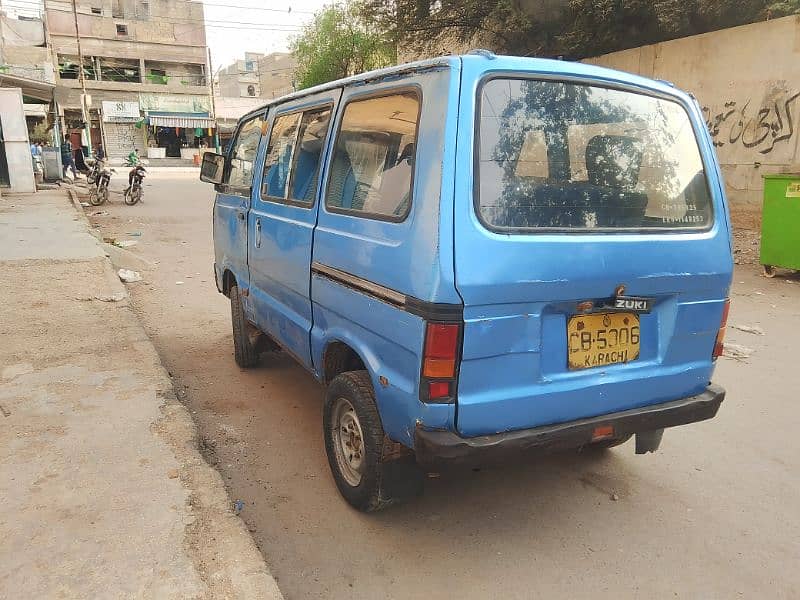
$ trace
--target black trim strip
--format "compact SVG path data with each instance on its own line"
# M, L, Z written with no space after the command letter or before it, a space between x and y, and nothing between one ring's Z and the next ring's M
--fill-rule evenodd
M392 305L400 309L430 321L463 323L463 305L458 304L436 303L426 301L403 294L387 287L315 261L311 266L312 274L329 279L350 288Z

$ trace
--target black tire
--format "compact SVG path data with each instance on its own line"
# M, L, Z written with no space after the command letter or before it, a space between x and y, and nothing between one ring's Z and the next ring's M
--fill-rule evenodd
M367 371L352 371L343 373L334 378L327 389L323 415L323 422L326 451L332 475L341 494L350 505L363 512L377 511L417 495L421 493L424 476L409 452L397 452L398 445L388 439L384 432L376 404L373 387ZM359 479L357 483L353 481L352 470L347 467L342 456L343 447L337 439L345 436L341 419L337 417L344 400L356 415L361 436L357 445L361 464L358 470Z
M126 204L132 206L139 202L140 196L137 189L133 188L127 191L124 195L124 200Z
M100 194L98 189L94 186L89 189L89 195L88 199L90 204L93 206L99 206L105 203L106 198Z
M252 327L246 319L244 313L238 286L234 285L230 288L229 294L231 309L231 315L235 356L235 360L238 366L242 368L249 368L255 366L258 362L258 353L256 347L249 334Z

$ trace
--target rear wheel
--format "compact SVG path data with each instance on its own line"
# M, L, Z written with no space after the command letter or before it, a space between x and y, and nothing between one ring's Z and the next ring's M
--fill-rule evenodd
M776 273L775 267L771 265L763 265L763 270L764 276L768 278L772 278L775 277Z
M247 320L244 314L240 293L237 285L233 285L230 290L229 294L231 309L231 315L235 356L235 360L238 366L242 368L249 368L255 366L258 361L258 353L254 336L252 338L250 333L254 328Z
M395 453L397 445L389 440L385 435L375 401L374 391L368 373L364 371L353 371L340 374L329 385L324 406L323 421L326 450L330 467L337 487L347 502L357 509L366 512L377 511L420 493L422 489L423 474L416 465L413 456L408 452Z

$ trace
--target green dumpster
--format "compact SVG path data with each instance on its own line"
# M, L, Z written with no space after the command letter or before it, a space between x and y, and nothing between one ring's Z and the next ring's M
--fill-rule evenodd
M760 261L764 268L764 273L770 277L774 275L776 267L796 270L800 270L800 174L771 174L764 176L764 185Z

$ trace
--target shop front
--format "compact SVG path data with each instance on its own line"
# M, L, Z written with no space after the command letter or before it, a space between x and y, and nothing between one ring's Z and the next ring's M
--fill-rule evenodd
M140 113L139 103L134 101L102 101L102 120L104 132L104 149L107 156L112 159L124 159L135 149L142 151L145 146L145 140L143 124L143 119Z
M205 148L213 147L215 121L210 115L210 102L209 97L186 95L152 94L141 93L140 98L140 105L146 116L147 130L147 156L152 159L165 158L178 158L196 161L195 156L203 153Z

